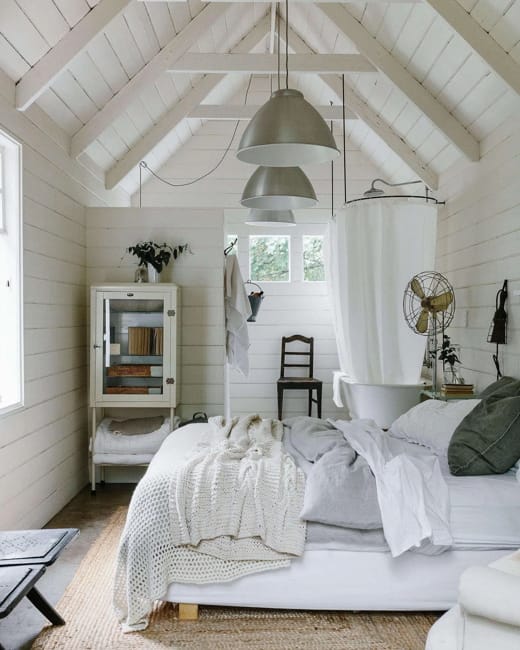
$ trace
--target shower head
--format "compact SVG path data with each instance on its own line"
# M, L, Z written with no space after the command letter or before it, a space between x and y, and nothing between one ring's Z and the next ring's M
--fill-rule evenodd
M366 198L373 198L385 195L385 194L384 190L377 188L374 187L375 183L379 181L384 182L386 182L381 179L374 179L372 182L370 189L364 192L363 196Z
M366 198L374 198L384 196L386 196L384 190L375 187L375 183L378 182L382 183L390 187L398 187L411 184L421 183L422 181L418 180L414 181L409 181L402 183L391 183L379 178L377 178L372 181L370 189L364 192L363 196Z

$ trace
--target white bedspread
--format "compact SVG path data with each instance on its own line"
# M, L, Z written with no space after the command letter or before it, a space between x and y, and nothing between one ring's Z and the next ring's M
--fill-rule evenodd
M394 456L388 448L386 434L370 420L334 421L335 427L343 432L345 438L357 452L366 459L376 479L379 503L385 537L393 557L398 556L411 548L422 548L424 552L439 553L451 547L453 541L450 530L450 517L449 494L437 457L433 455L413 456L405 454Z
M291 557L303 554L305 539L305 524L299 517L303 502L305 478L290 456L283 451L281 440L283 429L280 422L249 416L226 428L214 423L214 435L207 436L189 457L172 463L171 449L178 433L173 434L161 449L148 471L137 487L131 502L127 521L120 545L114 593L116 611L126 630L144 630L154 600L163 596L170 582L223 582L252 573L287 566Z

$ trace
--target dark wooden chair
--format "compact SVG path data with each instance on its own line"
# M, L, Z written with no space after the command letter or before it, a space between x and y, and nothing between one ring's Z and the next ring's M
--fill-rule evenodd
M322 406L322 381L313 377L314 361L314 338L296 334L288 337L282 337L281 352L281 364L280 377L277 382L278 414L278 419L282 421L283 399L283 394L285 390L308 390L308 415L311 416L313 403L317 404L317 410L318 418L321 418ZM286 369L295 368L304 369L305 373L301 376L286 376ZM298 345L298 349L288 351L287 346L296 342L307 345L307 350L302 350L302 345ZM288 357L299 357L299 359L288 360ZM316 390L316 398L313 397L313 390Z

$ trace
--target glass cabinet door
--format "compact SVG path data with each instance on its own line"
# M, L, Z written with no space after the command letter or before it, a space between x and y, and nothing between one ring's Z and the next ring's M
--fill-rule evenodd
M98 317L102 315L102 322L97 322L102 333L97 365L98 371L97 377L98 383L96 393L102 400L161 401L169 399L165 386L170 367L164 360L169 358L169 321L165 316L169 308L166 296L158 295L133 297L132 293L127 294L104 292L98 296Z

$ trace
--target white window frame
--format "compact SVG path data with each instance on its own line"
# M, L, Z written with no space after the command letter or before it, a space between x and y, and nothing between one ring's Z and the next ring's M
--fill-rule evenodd
M0 417L23 407L24 401L24 363L23 290L22 165L22 149L21 144L4 131L0 129L0 154L2 158L2 212L0 219L1 256L0 263L0 309L5 309L0 327L0 336L3 342L0 341L0 365L2 376L9 380L7 396L2 402L1 392L6 390L6 384L0 383Z
M250 234L248 238L249 277L252 281L257 282L277 284L287 284L292 282L292 256L291 235L276 233L264 233L260 234ZM256 280L252 278L251 267L251 262L252 258L251 253L251 240L259 238L267 238L270 237L285 237L288 241L288 280Z
M322 280L309 280L305 279L305 256L304 258L305 250L305 238L320 238L322 241L322 258L324 270L325 273L325 255L324 251L325 241L325 234L314 234L304 233L301 237L302 244L301 251L301 265L302 281L305 283L312 283L312 284L326 282L325 278Z

